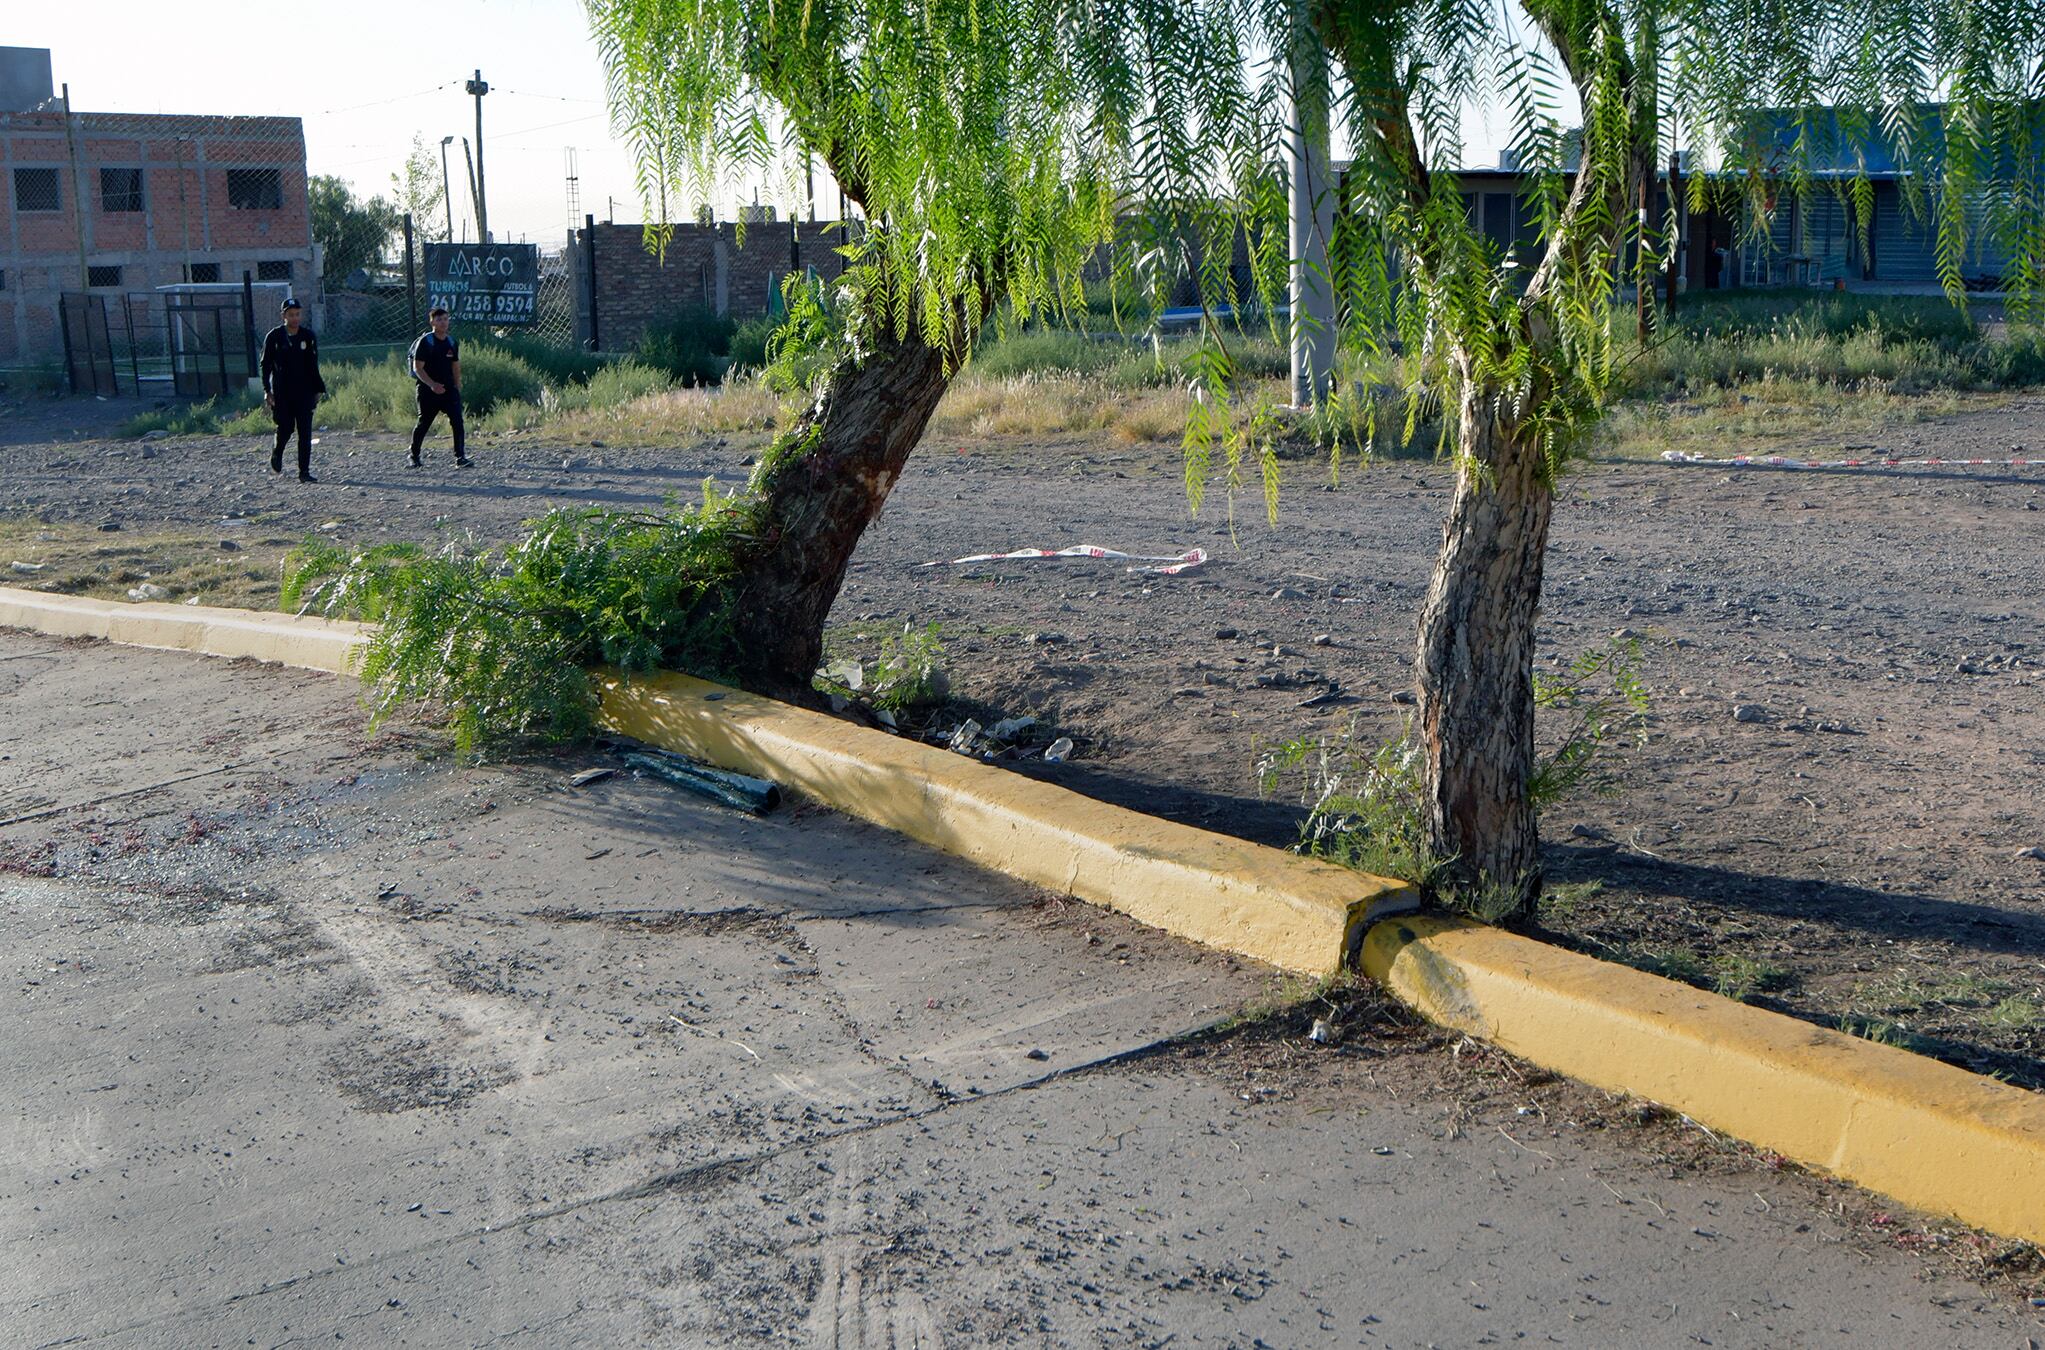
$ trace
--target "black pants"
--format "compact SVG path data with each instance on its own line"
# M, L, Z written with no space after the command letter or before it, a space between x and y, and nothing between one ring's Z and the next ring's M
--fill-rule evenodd
M297 454L299 472L303 475L310 472L312 418L316 399L310 398L297 398L280 396L275 399L273 412L276 428L276 436L272 459L273 468L281 471L284 450L295 428L298 443Z
M417 391L419 419L413 431L411 453L417 458L436 414L444 413L447 417L452 431L454 452L457 459L465 457L465 427L462 398L459 390L449 386L445 394L435 395L425 384L419 384Z

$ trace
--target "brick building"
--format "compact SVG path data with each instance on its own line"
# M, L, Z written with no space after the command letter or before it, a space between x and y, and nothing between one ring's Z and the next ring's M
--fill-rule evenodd
M298 118L69 113L51 89L48 53L40 49L0 48L0 220L0 367L52 363L64 357L58 305L66 292L130 298L141 310L137 323L159 322L153 301L157 288L185 283L240 282L244 269L258 280L289 285L314 305L319 274L309 211L304 136Z
M844 270L845 259L836 251L844 241L846 227L838 223L759 221L746 224L742 245L735 224L676 224L666 247L658 256L647 249L639 225L597 224L574 232L570 254L575 270L577 337L586 346L593 335L600 350L624 350L634 345L648 326L686 308L702 307L741 318L773 312L782 280L788 273L814 270L819 278L834 278Z

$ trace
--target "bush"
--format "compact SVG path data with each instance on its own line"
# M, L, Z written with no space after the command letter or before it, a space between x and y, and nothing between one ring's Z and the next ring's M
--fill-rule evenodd
M635 350L642 364L667 372L676 382L689 387L719 383L730 366L736 323L730 318L700 306L679 310L644 331Z
M488 339L464 344L464 350L489 349L516 358L535 370L549 385L558 386L586 383L615 360L577 348L564 347L535 338L520 336L494 336Z
M480 346L464 351L461 362L461 389L465 411L481 417L501 404L540 401L545 384L540 372L520 357L498 347ZM406 399L411 400L412 416L416 418L416 394L408 390ZM400 374L410 383L412 378L399 366Z
M770 316L763 315L746 319L736 324L729 341L729 367L759 370L767 366L769 341L779 326L779 322Z

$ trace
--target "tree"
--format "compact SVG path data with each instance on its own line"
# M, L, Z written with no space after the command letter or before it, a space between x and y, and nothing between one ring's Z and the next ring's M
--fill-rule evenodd
M449 242L442 164L417 132L401 168L390 176L395 215L400 219L408 214L412 217L415 243Z
M1353 350L1380 357L1399 339L1414 403L1445 408L1457 476L1440 552L1418 622L1416 726L1431 843L1453 884L1493 914L1530 906L1541 878L1534 807L1533 642L1555 481L1606 405L1624 360L1616 302L1634 253L1633 281L1647 286L1671 232L1645 208L1657 164L1678 142L1720 167L1716 182L1745 197L1758 242L1777 200L1822 190L1813 170L1832 160L1861 164L1890 152L1916 172L1939 225L1942 280L1955 298L1972 217L2010 252L2014 305L2030 310L2045 249L2038 80L2045 69L2045 28L2029 0L1943 0L1789 9L1755 0L1519 0L1513 19L1489 7L1321 0L1255 12L1271 51L1316 38L1336 63L1335 87L1323 96L1341 115L1356 155L1344 204L1390 244L1402 267L1352 266L1344 278L1345 337ZM1486 241L1467 214L1451 169L1460 161L1459 114L1472 101L1489 101L1511 115L1516 155L1534 173L1538 244L1531 263ZM1872 198L1864 167L1840 189L1865 232Z
M327 290L339 289L355 270L373 268L381 261L394 233L401 229L402 214L383 197L357 198L347 182L337 177L314 175L309 182L309 199L314 241L322 247L323 279Z
M2038 75L2045 32L2029 0L1905 0L1787 10L1766 0L1518 0L1517 9L1393 0L905 0L590 0L617 124L637 145L646 200L690 200L721 172L759 173L782 153L817 153L870 223L829 316L804 314L793 331L832 335L814 403L766 453L745 492L636 533L611 518L552 519L501 563L469 558L384 589L386 697L466 691L448 669L505 670L516 651L542 651L562 669L590 660L679 665L804 698L846 564L988 314L1028 315L1080 300L1080 266L1102 246L1157 298L1190 272L1210 310L1233 297L1228 262L1241 229L1267 300L1284 266L1280 143L1291 106L1344 127L1355 157L1341 199L1346 248L1335 277L1349 350L1404 368L1409 429L1423 410L1441 409L1457 479L1416 643L1417 722L1431 842L1450 884L1497 913L1528 905L1540 887L1534 783L1532 649L1555 482L1606 405L1624 360L1616 307L1630 257L1644 280L1667 236L1641 206L1660 155L1681 137L1719 160L1719 185L1744 195L1757 233L1777 200L1814 191L1824 146L1864 161L1877 142L1907 161L1940 228L1942 275L1956 295L1969 230L1993 232L2010 251L2015 309L2030 309L2045 251ZM1538 237L1531 258L1490 243L1468 218L1456 178L1461 112L1474 100L1508 110ZM1186 437L1188 485L1196 511L1219 450L1228 484L1254 459L1275 511L1275 467L1260 410L1241 416L1224 329L1211 321ZM539 714L493 675L469 690L471 707L512 709L514 725L573 732L576 718ZM621 557L657 558L665 530L686 562L620 589ZM523 602L462 595L523 576ZM1841 188L1866 229L1865 174Z

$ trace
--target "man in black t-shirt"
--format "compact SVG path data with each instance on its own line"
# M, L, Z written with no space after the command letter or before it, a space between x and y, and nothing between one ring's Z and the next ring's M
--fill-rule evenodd
M298 476L301 482L316 482L310 472L311 418L317 399L327 391L319 369L317 337L302 321L303 311L296 298L287 298L282 305L283 323L265 337L260 367L265 405L273 414L276 430L271 463L273 473L282 473L284 449L294 429L298 439Z
M465 428L460 387L461 375L458 343L449 336L450 317L446 308L437 306L430 311L431 330L421 335L411 348L412 371L417 382L418 421L413 431L410 464L419 468L423 441L437 413L445 413L452 431L455 465L466 468L470 462L465 453Z

